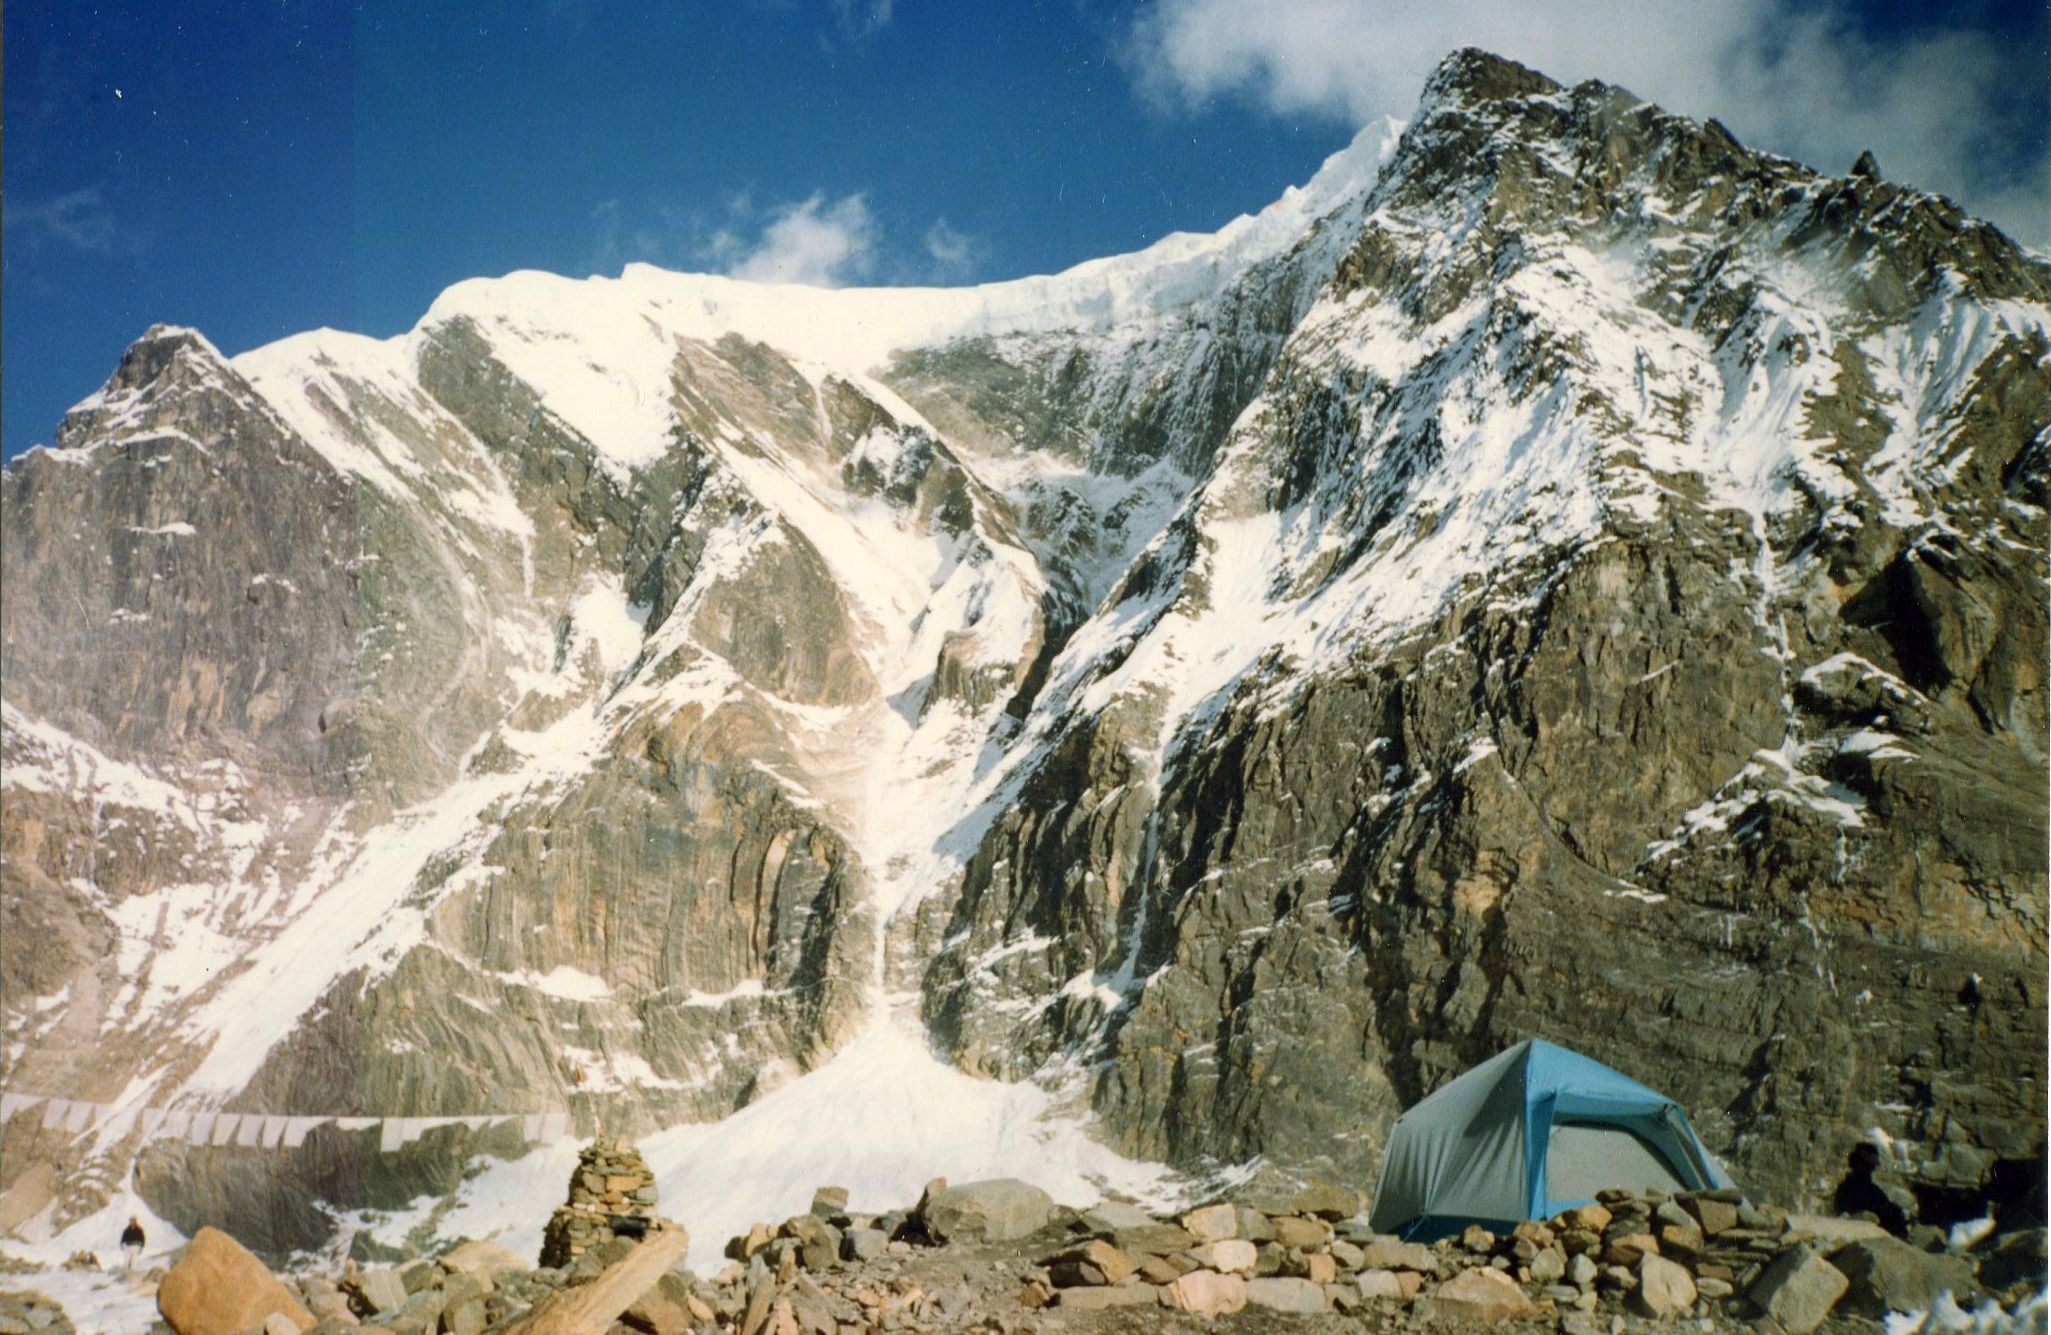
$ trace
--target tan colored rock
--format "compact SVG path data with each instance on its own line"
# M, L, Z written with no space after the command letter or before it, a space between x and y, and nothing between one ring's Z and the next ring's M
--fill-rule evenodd
M500 1275L528 1270L529 1265L521 1255L498 1243L486 1240L465 1242L440 1258L440 1263L448 1272L467 1274L481 1281L487 1294L493 1289Z
M504 1329L503 1335L604 1335L614 1322L688 1252L688 1232L673 1223L660 1220L631 1252L585 1285L557 1291L535 1306L525 1317Z
M1303 1278L1317 1285L1322 1286L1334 1282L1337 1277L1337 1263L1334 1257L1325 1253L1313 1253L1303 1257Z
M301 1331L315 1325L315 1317L257 1258L227 1233L207 1226L200 1229L158 1287L157 1305L166 1322L180 1335L231 1335L262 1327L270 1315L283 1314Z
M1143 1283L1116 1286L1064 1289L1058 1294L1057 1304L1060 1309L1090 1311L1124 1307L1153 1306L1159 1302L1159 1290Z
M1644 1255L1659 1255L1660 1249L1658 1239L1649 1233L1631 1233L1619 1235L1608 1240L1600 1258L1607 1264L1634 1268Z
M1633 1305L1643 1314L1655 1318L1677 1315L1689 1309L1695 1302L1697 1295L1696 1285L1686 1268L1660 1255L1649 1254L1640 1259L1637 1273L1638 1287L1632 1296Z
M1298 1215L1318 1217L1330 1220L1343 1220L1358 1213L1361 1206L1359 1194L1348 1188L1328 1183L1313 1183L1297 1194L1292 1201L1292 1208Z
M1161 1305L1207 1317L1226 1315L1242 1310L1247 1304L1247 1281L1241 1277L1210 1270L1196 1270L1182 1276L1158 1292Z
M1328 1300L1322 1285L1305 1278L1270 1277L1249 1280L1246 1284L1246 1299L1248 1304L1279 1312L1298 1314L1316 1314L1328 1310Z
M1152 1285L1159 1286L1171 1283L1184 1272L1164 1257L1148 1256L1140 1259L1138 1273L1142 1280Z
M1241 1239L1222 1239L1194 1249L1193 1254L1207 1267L1229 1274L1253 1275L1258 1263L1258 1252L1254 1243Z
M1071 1253L1076 1258L1092 1266L1103 1274L1107 1284L1118 1285L1136 1270L1136 1261L1108 1242L1093 1238Z
M1891 1236L1877 1223L1867 1220L1814 1215L1788 1214L1783 1234L1791 1240L1812 1241L1822 1245L1827 1250L1858 1241L1873 1240Z
M1614 1216L1610 1210L1599 1204L1591 1204L1570 1209L1559 1216L1557 1221L1564 1229L1583 1229L1599 1234L1612 1222Z
M1719 1200L1694 1197L1686 1200L1683 1205L1697 1220L1706 1236L1713 1237L1737 1226L1738 1206L1734 1203Z
M1512 1278L1487 1266L1465 1271L1416 1301L1416 1310L1421 1317L1457 1323L1494 1323L1529 1316L1539 1310Z
M1323 1247L1332 1236L1331 1227L1322 1220L1297 1216L1278 1216L1271 1221L1276 1241L1286 1248L1309 1250Z
M1436 1262L1433 1252L1429 1247L1392 1238L1377 1238L1362 1246L1362 1268L1369 1269L1408 1270L1426 1273L1436 1272Z
M1181 1218L1181 1227L1203 1244L1238 1237L1238 1221L1236 1208L1229 1204L1215 1204L1190 1211Z
M1357 1277L1357 1285L1363 1298L1370 1299L1408 1300L1399 1273L1383 1269L1363 1270Z
M647 1335L685 1335L695 1324L696 1318L691 1308L688 1285L674 1270L660 1276L656 1283L625 1309L619 1320L623 1324Z
M1820 1325L1850 1286L1849 1279L1809 1246L1798 1246L1778 1256L1747 1289L1747 1298L1791 1335L1806 1335Z

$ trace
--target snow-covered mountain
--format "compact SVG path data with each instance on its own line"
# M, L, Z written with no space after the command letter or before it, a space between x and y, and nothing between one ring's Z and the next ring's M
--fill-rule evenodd
M578 1127L641 1134L688 1189L804 1191L834 1172L904 1195L934 1171L889 1138L971 1168L1152 1181L1133 1160L1371 1180L1394 1112L1470 1062L1533 1032L1579 1047L1679 1095L1738 1176L1796 1197L1822 1187L1852 1136L1879 1133L1930 1192L1979 1187L2043 1152L2046 934L2046 453L2051 434L2051 267L1987 226L1862 164L1827 177L1595 83L1568 89L1499 58L1463 51L1436 71L1409 125L1373 127L1259 216L1052 276L957 290L813 290L630 267L617 279L520 274L459 284L395 340L319 331L226 359L195 331L153 328L57 434L4 472L6 1090L125 1108L410 1119L568 1110ZM295 1148L181 1142L134 1118L72 1132L23 1112L9 1134L0 1225L51 1234L133 1185L169 1221L224 1222L278 1250L321 1244L342 1216L471 1193L439 1226L487 1232L481 1203L561 1189L515 1126L437 1125L397 1149L333 1121ZM980 1111L936 1122L906 1108L952 1102ZM969 1099L961 1073L1023 1084ZM473 1155L513 1161L464 1186Z

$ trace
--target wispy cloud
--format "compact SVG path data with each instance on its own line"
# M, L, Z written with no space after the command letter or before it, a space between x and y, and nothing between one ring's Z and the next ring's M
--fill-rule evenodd
M1359 124L1379 115L1406 115L1427 72L1450 48L1475 44L1518 59L1566 81L1601 77L1685 114L1719 118L1751 144L1841 173L1863 149L1874 150L1888 176L1948 194L2038 246L2051 240L2051 83L2039 44L2015 43L1981 27L1882 33L1861 28L1838 0L1571 0L1295 0L1289 5L1247 5L1235 0L1162 0L1130 28L1126 56L1139 88L1165 106L1189 106L1220 95L1251 97L1277 114L1323 114Z
M0 224L9 232L12 243L30 245L55 244L93 255L110 256L132 254L141 249L141 236L119 222L106 200L101 186L94 185L46 198L20 203L10 197L0 209Z
M952 226L945 218L939 218L927 229L922 239L924 250L932 262L937 277L943 280L961 280L973 274L983 249L976 239Z
M854 193L830 202L823 192L816 192L802 202L776 207L754 243L727 247L736 251L726 265L726 272L735 277L756 281L835 287L865 276L872 268L879 232L863 195Z
M893 15L893 0L827 0L842 42L857 43L875 35L890 23Z

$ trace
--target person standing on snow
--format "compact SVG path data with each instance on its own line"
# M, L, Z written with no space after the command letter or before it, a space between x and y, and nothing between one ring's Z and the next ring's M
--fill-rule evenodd
M137 1218L132 1216L122 1233L120 1239L124 1254L124 1271L132 1270L142 1254L145 1242L145 1233Z

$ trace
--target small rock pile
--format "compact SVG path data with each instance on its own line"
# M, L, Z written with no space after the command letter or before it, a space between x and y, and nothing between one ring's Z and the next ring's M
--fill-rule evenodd
M1760 1323L1786 1335L1808 1335L1828 1317L1877 1319L1889 1312L1929 1311L1943 1292L1964 1308L1990 1295L2012 1309L2044 1285L2042 1229L1974 1258L1925 1250L1893 1238L1873 1223L1754 1208L1733 1191L1686 1193L1605 1191L1598 1202L1498 1235L1480 1226L1427 1246L1376 1233L1361 1216L1363 1200L1346 1187L1312 1186L1286 1200L1215 1202L1170 1218L1114 1202L1076 1214L1024 1183L1002 1180L952 1187L934 1182L916 1208L872 1216L848 1213L846 1192L822 1188L807 1215L756 1227L728 1244L729 1267L700 1296L720 1331L740 1335L843 1335L850 1325L872 1330L960 1328L980 1319L1008 1331L1038 1308L1073 1313L1165 1307L1208 1319L1252 1308L1287 1314L1353 1314L1371 1325L1540 1321L1572 1335L1611 1335L1620 1318L1689 1318L1727 1327ZM1008 1243L1025 1247L1008 1294L996 1277L948 1291L914 1281L898 1261L937 1245Z
M1291 1195L1217 1201L1166 1216L1114 1201L1078 1213L1024 1182L1007 1180L929 1184L916 1206L873 1215L850 1210L847 1191L822 1187L805 1213L730 1240L725 1270L708 1280L674 1267L687 1242L657 1220L649 1240L609 1234L588 1242L568 1265L535 1267L495 1242L465 1242L437 1258L323 1275L274 1276L227 1235L202 1229L156 1291L172 1335L494 1335L579 1305L619 1314L607 1335L901 1335L963 1330L995 1335L1117 1335L1143 1327L1185 1330L1237 1312L1263 1332L1302 1316L1305 1330L1433 1331L1502 1322L1521 1332L1607 1335L1681 1320L1704 1332L1754 1329L1780 1335L1875 1330L1888 1312L1930 1311L1927 1330L1949 1329L1942 1294L1963 1309L1989 1298L2016 1312L2045 1288L2045 1230L2038 1228L1987 1238L1963 1255L1917 1248L1864 1221L1807 1216L1747 1205L1734 1193L1604 1192L1599 1202L1498 1234L1478 1226L1427 1246L1375 1233L1362 1216L1363 1199L1345 1187L1313 1186ZM38 1295L0 1298L0 1335L69 1335L56 1306ZM619 1145L588 1153L579 1171L592 1167L622 1164Z
M0 1292L0 1335L73 1335L75 1327L58 1303L38 1292Z
M627 1142L601 1135L580 1154L578 1166L572 1174L567 1202L553 1213L546 1226L540 1260L544 1267L567 1268L589 1249L615 1237L639 1239L656 1217L657 1194L654 1176L637 1150Z

